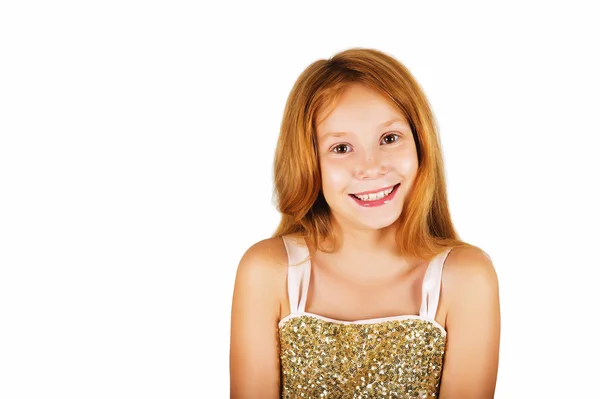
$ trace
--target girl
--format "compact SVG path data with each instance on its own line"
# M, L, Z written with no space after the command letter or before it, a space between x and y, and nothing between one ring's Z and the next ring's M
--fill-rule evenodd
M348 49L327 60L320 60L307 67L294 85L286 105L274 162L275 192L282 219L274 235L249 247L239 263L234 289L231 320L230 387L231 398L493 398L495 389L499 353L500 319L498 284L493 264L485 251L459 240L450 217L440 143L429 104L418 83L401 63L385 53L369 49Z

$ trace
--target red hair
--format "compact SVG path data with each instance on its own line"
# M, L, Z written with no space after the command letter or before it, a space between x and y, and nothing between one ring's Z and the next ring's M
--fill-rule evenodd
M419 165L416 179L397 222L396 240L399 251L407 256L422 259L428 259L449 247L469 245L459 239L450 217L443 161L438 132L431 108L420 86L406 67L391 56L375 49L353 48L341 52L326 60L318 60L307 67L296 81L287 99L274 159L274 186L277 208L281 215L281 221L272 237L290 234L301 235L315 247L325 251L321 244L324 239L334 239L332 227L330 210L322 194L316 135L317 117L326 118L327 110L332 110L343 91L351 84L360 83L389 99L406 118L410 125L416 145Z

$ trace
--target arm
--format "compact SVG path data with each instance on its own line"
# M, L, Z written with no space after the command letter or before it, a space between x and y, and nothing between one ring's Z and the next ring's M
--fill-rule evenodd
M279 364L278 319L280 311L280 300L277 287L286 283L281 278L281 267L273 259L273 243L266 240L254 245L246 251L239 264L236 276L232 304L230 354L230 397L236 399L265 398L279 398Z
M488 399L494 397L498 366L500 333L500 313L498 279L493 264L487 255L477 248L457 248L449 254L445 264L442 285L448 300L448 309L446 319L447 338L446 349L439 399Z

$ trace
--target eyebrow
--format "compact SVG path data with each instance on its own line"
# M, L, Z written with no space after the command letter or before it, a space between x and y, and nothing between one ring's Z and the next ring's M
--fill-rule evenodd
M379 125L379 128L384 128L392 125L395 123L401 123L405 125L407 125L406 120L402 119L395 118L384 122ZM329 132L322 135L321 138L324 139L331 136L334 137L340 137L350 134L346 132Z

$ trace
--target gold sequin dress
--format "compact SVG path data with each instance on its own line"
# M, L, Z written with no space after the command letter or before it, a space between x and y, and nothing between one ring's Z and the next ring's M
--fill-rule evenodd
M439 299L443 264L451 248L435 256L429 264L422 284L422 303L419 315L407 315L355 321L340 321L305 312L306 302L311 269L305 244L285 235L284 241L288 255L288 289L291 313L279 322L280 357L281 371L281 398L299 398L313 399L330 398L434 398L438 396L445 349L446 330L434 320Z

